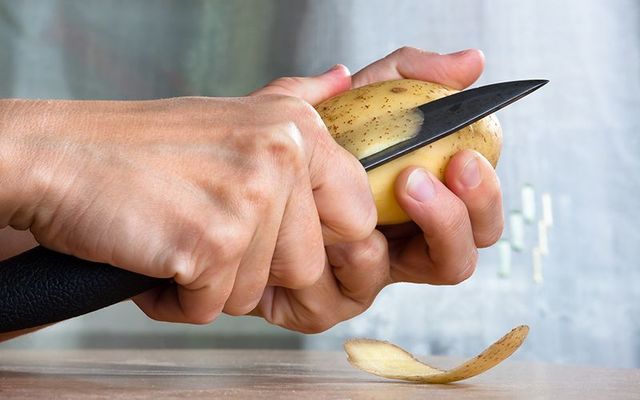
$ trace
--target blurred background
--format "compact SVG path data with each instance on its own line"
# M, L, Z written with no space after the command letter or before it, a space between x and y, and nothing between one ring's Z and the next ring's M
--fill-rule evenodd
M210 326L169 325L148 320L132 303L121 304L0 345L4 347L202 347L339 349L345 337L366 336L390 340L420 354L473 355L518 323L531 325L530 338L515 357L523 360L640 368L640 3L633 0L511 1L507 0L333 1L290 0L270 1L88 0L78 1L0 0L0 97L99 99L146 99L184 95L241 96L278 76L318 74L338 62L355 71L401 46L410 45L443 53L474 47L484 50L488 64L479 84L516 79L543 78L552 82L537 93L498 113L505 132L505 146L498 170L503 184L507 227L500 243L482 252L476 275L453 288L403 284L386 288L367 312L322 334L303 336L268 325L259 319L222 317Z

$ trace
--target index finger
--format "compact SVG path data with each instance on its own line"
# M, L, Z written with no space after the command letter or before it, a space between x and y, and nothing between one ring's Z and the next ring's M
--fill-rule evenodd
M323 234L325 245L341 242L349 242L361 240L369 236L375 228L377 221L377 213L367 176L363 167L357 159L339 145L329 136L327 139L318 141L313 153L309 169L314 198L322 225Z
M309 157L309 177L318 214L322 227L324 244L329 245L334 243L355 241L366 238L374 230L377 220L377 216L366 173L357 159L335 142L313 106L349 88L351 81L350 72L342 65L337 65L324 74L309 78L280 78L251 95L279 94L302 99L295 108L294 119L297 127L306 139L304 145L306 152Z

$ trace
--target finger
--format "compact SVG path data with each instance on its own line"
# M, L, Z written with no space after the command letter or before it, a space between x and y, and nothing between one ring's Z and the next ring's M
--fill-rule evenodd
M337 144L330 136L325 126L315 110L311 107L300 107L298 114L298 127L313 144L305 143L309 154L309 172L315 203L322 225L322 229L325 245L341 242L359 240L368 236L374 229L377 217L366 173L356 158ZM320 76L309 78L280 78L251 95L276 94L299 97L312 104L316 104L323 100L350 88L351 80L348 70L343 65L338 65Z
M377 221L377 214L367 175L363 167L357 159L329 138L317 144L310 165L310 173L315 202L321 220L325 245L330 245L336 243L357 241L368 237L375 228Z
M0 242L2 245L0 248L0 260L3 260L21 253L38 245L38 244L30 231L23 231L15 230L10 227L0 228Z
M395 51L384 58L366 67L354 75L352 82L353 87L358 87L380 81L407 78L429 81L449 86L456 89L462 89L470 85L478 79L484 67L484 54L479 50L471 49L451 54L443 55L426 51L411 47L404 47Z
M376 230L367 238L358 242L342 243L327 247L327 254L329 262L332 266L340 290L342 295L356 302L362 306L360 313L370 306L380 290L390 283L389 259L387 241L384 235Z
M316 105L325 100L341 92L349 89L351 85L351 78L350 73L346 66L338 64L324 73L314 77L283 77L275 80L269 83L264 87L250 94L252 96L275 94L291 96L300 98L313 105Z
M261 183L255 186L252 191L247 191L255 198L252 206L254 218L247 219L258 221L248 245L241 257L232 290L224 305L223 312L232 315L244 315L254 309L260 300L268 281L271 266L277 244L279 232L281 228L287 200L290 199L292 188L295 184L295 162L285 161L291 166L282 174L277 173L282 169L275 165L265 168L265 174L259 179ZM269 166L271 162L278 163L284 161L277 161L280 150L273 159L264 164ZM279 140L272 138L272 144L279 143ZM246 228L251 225L247 223ZM264 156L269 157L265 152Z
M227 268L217 271L211 267L192 284L187 286L173 284L153 289L134 297L134 301L145 314L152 319L161 321L183 323L205 324L211 322L222 312L225 302L232 290L235 278L235 268Z
M263 298L256 309L250 314L263 317L274 324L305 333L316 333L324 331L340 322L360 314L370 306L378 292L390 282L386 240L380 232L375 231L372 235L364 240L348 244L341 244L327 247L328 258L333 265L326 264L318 281L311 287L299 290L287 290L281 287L268 287Z
M245 201L244 208L240 213L245 216L242 223L235 223L227 219L222 228L216 223L220 216L212 217L211 222L205 222L203 218L198 221L199 226L193 228L193 238L187 238L189 251L178 251L170 248L168 257L158 257L157 269L173 271L173 283L144 293L133 298L136 303L150 318L163 321L199 324L204 324L212 321L221 313L226 302L232 292L239 266L245 254L252 250L249 246L259 225L255 223L260 210L255 208L255 202ZM201 215L207 215L209 210L205 208Z
M447 284L458 283L469 277L474 271L477 259L477 249L474 242L470 219L464 203L434 176L424 169L412 167L403 171L396 181L395 191L398 202L403 209L422 230L424 241L418 237L409 243L392 263L394 267L398 264L398 273L393 279L426 282L436 284Z
M500 184L494 169L488 161L480 154L471 150L465 150L454 155L448 164L445 174L445 181L448 187L465 203L471 222L476 247L487 247L495 243L502 234L504 222Z
M299 289L311 286L319 279L324 269L326 259L321 226L308 177L299 180L294 188L285 208L284 214L278 235L276 249L271 262L271 271L268 284L292 289Z
M268 287L258 306L251 314L265 318L270 323L303 333L318 333L326 330L344 320L360 313L362 309L362 305L342 295L331 268L327 262L321 276L313 286L298 290L293 290L275 286Z
M366 172L359 161L333 139L315 109L305 102L291 97L286 97L294 116L295 124L304 139L300 141L304 148L305 168L308 172L308 176L304 178L310 181L316 208L322 225L324 244L328 245L339 242L347 242L360 240L369 236L375 227L377 219L377 214Z
M276 243L278 224L267 223L261 225L256 231L249 246L250 250L245 253L238 268L231 293L225 303L222 311L230 315L244 315L254 309L260 300L268 281L271 261L273 253Z

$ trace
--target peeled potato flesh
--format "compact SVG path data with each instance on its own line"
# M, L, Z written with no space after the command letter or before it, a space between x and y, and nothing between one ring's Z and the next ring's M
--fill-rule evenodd
M342 146L360 159L415 136L423 124L428 124L417 106L457 92L456 90L435 83L406 79L375 83L345 92L318 105L317 109L333 138ZM378 224L385 225L406 222L409 218L396 201L394 190L394 182L401 171L410 166L420 166L430 171L440 180L444 180L444 172L450 158L460 150L467 149L478 151L495 167L499 158L502 142L502 133L498 120L493 114L455 133L369 171L368 177L378 213Z

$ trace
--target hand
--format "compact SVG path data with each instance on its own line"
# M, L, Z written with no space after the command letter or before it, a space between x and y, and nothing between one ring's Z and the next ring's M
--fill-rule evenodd
M448 164L443 184L427 171L414 168L406 169L396 180L396 196L401 206L414 222L381 230L389 242L390 262L390 282L409 282L439 284L456 284L472 276L477 262L477 248L489 247L500 238L503 228L502 196L498 177L489 162L478 153L466 150L455 155ZM364 69L353 78L354 86L361 86L375 81L406 78L433 81L461 90L472 84L480 75L484 66L484 55L476 50L469 50L447 55L441 55L412 48L402 48ZM376 239L370 238L359 245L366 246L367 241Z
M19 254L38 245L30 232L24 231L17 231L9 227L5 228L0 230L0 243L3 243L0 247L0 261L4 260Z
M474 271L478 257L477 248L489 246L499 239L503 226L503 217L499 181L490 163L479 154L471 151L462 151L454 156L447 167L445 183L440 182L425 170L409 168L401 173L396 182L396 194L398 201L414 222L381 228L365 239L358 241L337 243L327 247L328 258L324 273L312 287L296 290L269 286L258 307L252 314L261 316L275 324L308 333L320 332L367 309L384 286L397 282L409 282L439 284L455 284L467 279ZM379 81L406 78L425 80L441 83L462 90L475 81L483 69L483 54L475 50L449 55L441 55L412 48L402 48L365 68L352 77L353 88ZM309 90L292 82L278 87L285 93L304 97Z
M5 100L0 105L0 204L5 205L0 216L0 225L31 230L40 244L53 249L155 277L172 278L175 284L139 295L134 300L152 319L203 324L213 319L223 310L231 314L244 314L256 307L267 284L287 288L303 288L318 281L326 262L324 244L365 239L375 228L376 215L365 172L356 160L332 140L314 109L301 99L278 95L265 95L234 99L186 98L136 102L32 101ZM337 68L319 77L306 79L306 84L318 86L316 93L326 97L346 88L350 81L344 69Z

